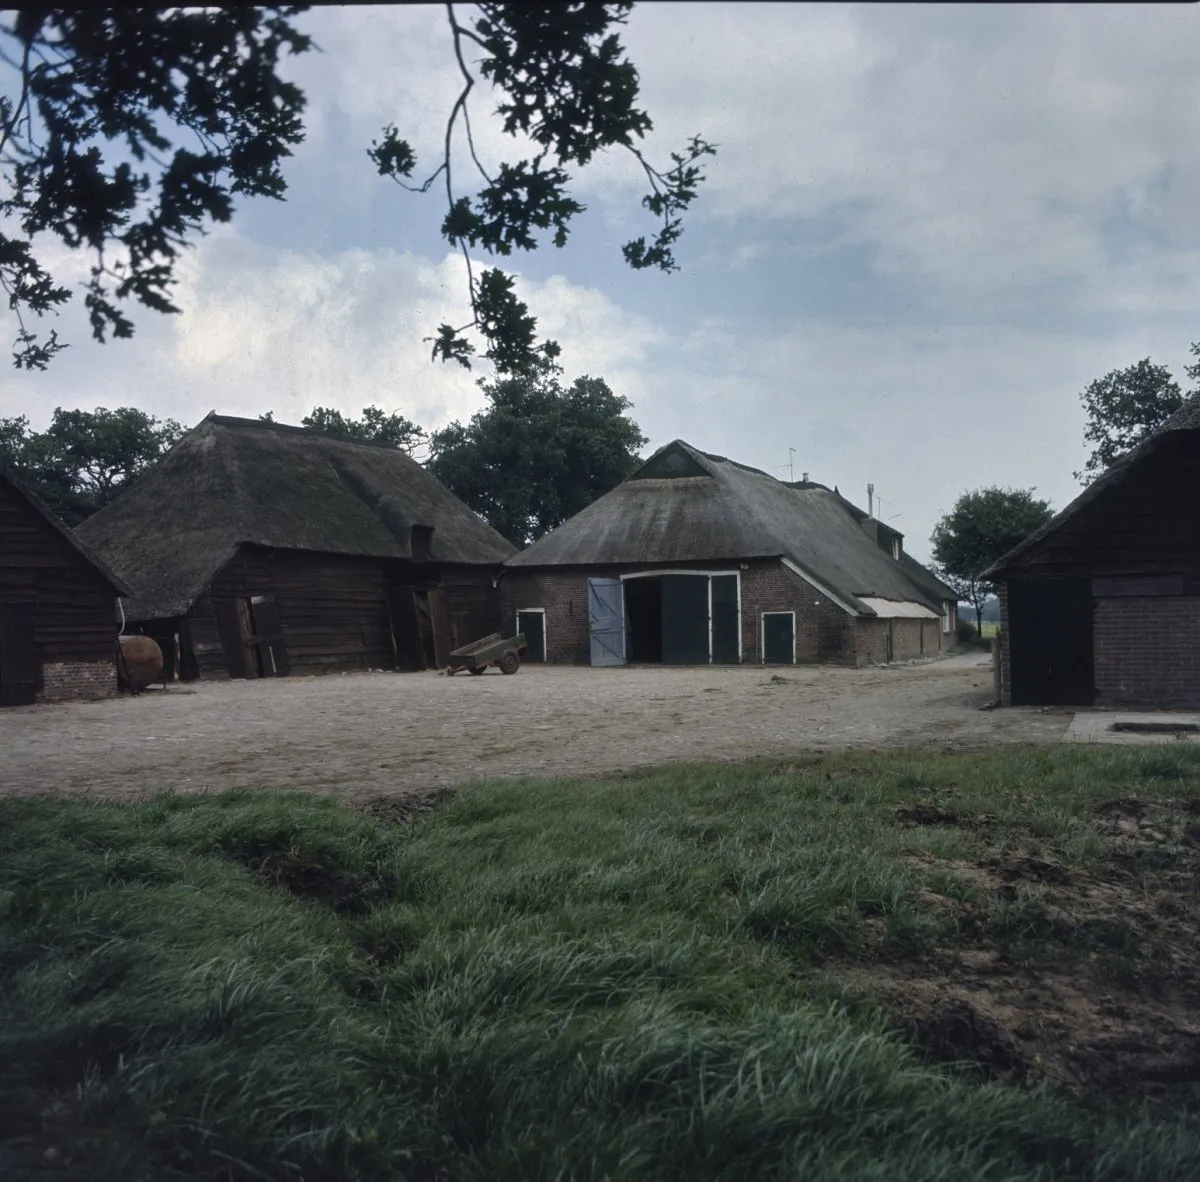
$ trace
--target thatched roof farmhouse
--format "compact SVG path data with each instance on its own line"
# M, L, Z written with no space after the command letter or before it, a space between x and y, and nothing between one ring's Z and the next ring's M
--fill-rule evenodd
M985 574L997 584L1001 615L1001 700L1004 704L1129 706L1200 709L1200 459L1200 396L1194 396L1147 438L1111 466L1048 523L1007 554Z
M506 623L541 637L548 659L618 665L627 661L662 661L667 663L832 661L856 665L935 654L954 642L954 593L902 550L902 536L850 503L837 492L815 482L784 483L767 474L676 440L659 450L619 486L524 551L508 559L502 581Z
M450 649L494 630L499 624L495 576L514 548L416 462L395 448L340 440L319 432L267 422L211 414L179 441L153 470L77 529L77 534L119 572L134 591L126 609L130 619L158 640L182 676L253 676L336 668L385 667L421 668L441 665Z

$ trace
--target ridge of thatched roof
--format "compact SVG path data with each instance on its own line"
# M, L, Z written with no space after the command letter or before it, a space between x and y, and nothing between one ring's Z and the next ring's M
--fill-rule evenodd
M1127 453L1119 458L1057 514L985 570L980 577L992 582L1002 581L1013 564L1029 559L1032 553L1044 541L1098 500L1107 496L1125 480L1134 468L1148 461L1166 441L1175 437L1175 433L1200 430L1200 392L1188 398L1183 405Z
M128 613L134 619L164 618L185 613L241 544L253 544L282 549L411 561L411 527L432 527L430 561L440 564L499 565L515 549L410 456L390 446L343 440L309 429L212 413L180 439L151 471L77 528L77 534L109 561L135 589Z
M71 530L35 492L21 479L7 462L0 457L0 478L4 479L22 499L58 533L68 545L82 557L113 589L115 593L123 597L131 595L130 587L114 572L103 558L74 534Z
M871 540L839 494L813 482L802 488L792 487L757 469L696 449L680 439L657 450L641 467L604 496L504 564L512 569L731 561L768 557L786 559L842 600L855 614L876 615L862 598L934 604L942 597L931 588L932 573L920 579ZM681 474L654 475L673 470Z

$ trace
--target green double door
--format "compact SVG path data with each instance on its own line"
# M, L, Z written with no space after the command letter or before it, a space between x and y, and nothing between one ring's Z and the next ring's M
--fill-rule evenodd
M662 662L671 664L739 663L740 655L740 622L738 606L738 575L663 575L662 583Z

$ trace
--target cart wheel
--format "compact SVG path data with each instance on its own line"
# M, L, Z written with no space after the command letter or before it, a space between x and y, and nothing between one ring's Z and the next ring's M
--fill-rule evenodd
M486 666L484 665L480 665L476 666L470 666L469 668L471 675L480 675L485 672Z
M454 676L458 670L456 666L448 666L445 671L447 676Z
M520 666L520 660L516 651L507 651L500 659L498 663L500 669L503 674L513 674L517 672Z

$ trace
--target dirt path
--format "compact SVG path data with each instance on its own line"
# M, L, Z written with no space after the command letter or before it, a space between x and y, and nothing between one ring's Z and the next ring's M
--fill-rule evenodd
M624 770L680 759L739 759L817 749L931 744L939 748L1061 739L1071 715L1028 709L980 711L991 696L990 657L970 654L917 664L855 669L823 667L649 668L601 669L527 666L510 678L491 671L480 677L377 673L171 686L128 699L0 710L0 791L27 793L66 790L123 798L166 789L200 791L249 786L339 793L353 798L421 794L483 775L577 775Z

